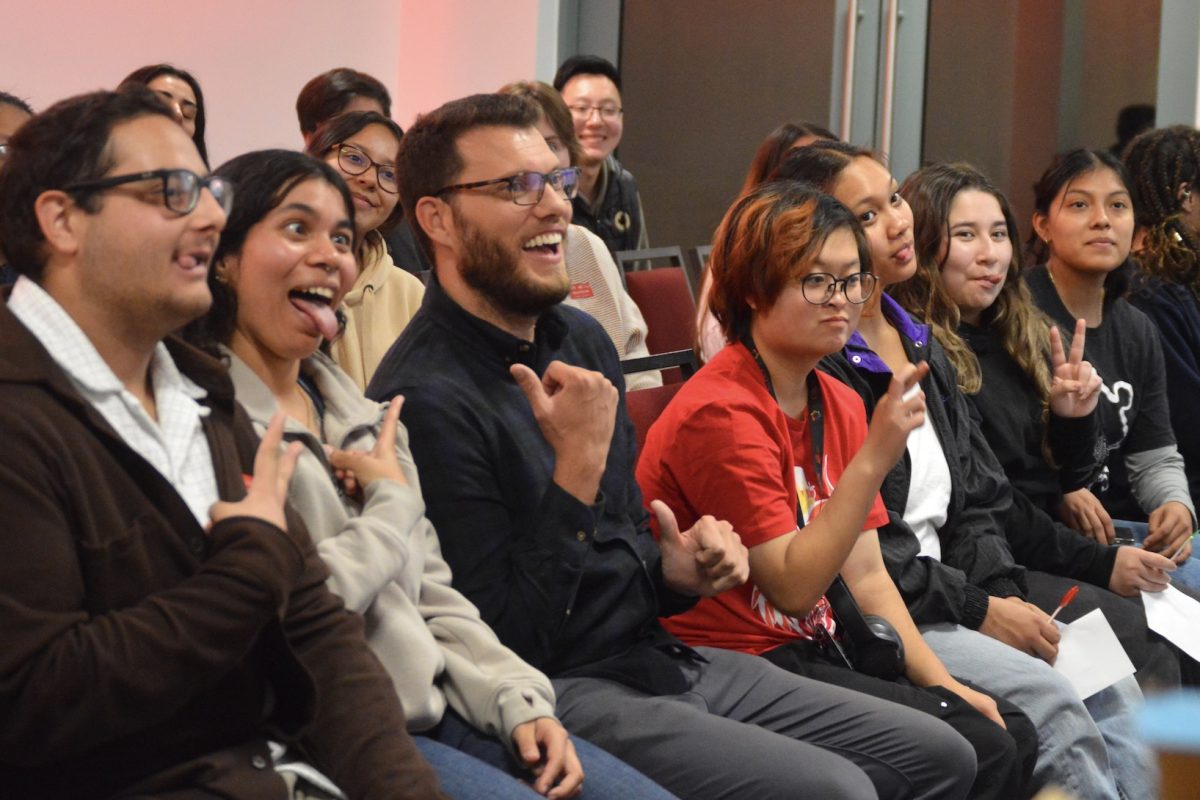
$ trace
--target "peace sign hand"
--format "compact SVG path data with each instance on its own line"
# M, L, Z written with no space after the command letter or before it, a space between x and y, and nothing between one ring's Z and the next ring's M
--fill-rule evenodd
M1088 361L1083 360L1086 326L1085 319L1077 320L1069 358L1065 355L1058 326L1051 326L1049 333L1053 376L1049 399L1050 410L1056 415L1063 418L1085 417L1095 409L1098 401L1101 378Z

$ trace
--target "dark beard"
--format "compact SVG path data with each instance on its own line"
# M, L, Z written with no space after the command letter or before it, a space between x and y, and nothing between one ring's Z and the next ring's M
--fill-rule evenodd
M569 292L569 281L564 280L561 287L546 286L522 280L516 258L512 252L505 249L495 240L486 238L473 227L463 231L464 252L460 266L460 274L466 284L480 293L497 309L505 313L528 317L536 316L565 299ZM565 248L565 238L559 246Z

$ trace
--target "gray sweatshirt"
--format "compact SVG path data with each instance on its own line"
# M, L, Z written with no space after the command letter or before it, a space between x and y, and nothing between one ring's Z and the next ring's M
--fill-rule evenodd
M364 615L369 643L392 678L403 705L409 730L420 733L441 721L447 703L475 727L511 745L511 732L518 724L554 714L555 697L549 679L502 645L471 602L451 587L451 571L442 557L436 532L427 518L405 427L398 426L397 455L409 485L379 479L365 488L362 508L336 490L321 441L290 417L285 425L285 439L305 444L290 486L289 500L302 517L331 575L328 583L350 610ZM351 379L330 359L319 352L301 362L302 372L313 379L325 403L324 422L325 441L339 449L372 449L387 406L366 399ZM266 385L237 356L227 352L238 401L246 408L261 436L278 406Z

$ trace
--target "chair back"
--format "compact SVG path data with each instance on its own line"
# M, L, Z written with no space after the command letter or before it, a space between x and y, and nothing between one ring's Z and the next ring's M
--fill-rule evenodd
M666 383L660 387L649 388L626 393L626 403L628 414L635 428L638 452L642 452L649 429L682 386L682 382Z
M695 323L696 307L682 267L667 267L626 273L627 291L641 311L647 325L647 348L650 355L692 348L695 336ZM663 372L664 383L683 380L677 369Z

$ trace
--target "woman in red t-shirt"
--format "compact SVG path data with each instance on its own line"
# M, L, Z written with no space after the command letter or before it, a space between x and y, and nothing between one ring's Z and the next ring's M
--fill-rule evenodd
M924 642L884 566L875 529L888 520L878 494L881 481L904 451L907 434L924 421L924 396L916 385L928 367L909 365L897 373L868 430L862 401L854 391L814 369L819 359L843 348L876 284L864 233L851 213L837 201L801 183L769 183L743 194L727 213L716 234L710 267L713 278L712 308L731 344L685 384L649 433L636 473L645 498L666 501L684 529L706 512L731 522L750 551L751 581L716 597L702 599L692 611L663 620L665 625L687 643L761 654L786 669L934 713L956 727L975 747L981 767L971 796L1019 797L1032 768L1036 737L1025 715L1008 703L1002 710L1013 735L1004 732L996 701L954 679ZM905 645L907 679L923 689L870 677L837 664L836 649L814 643L838 635L824 593L840 571L864 612L889 620Z

